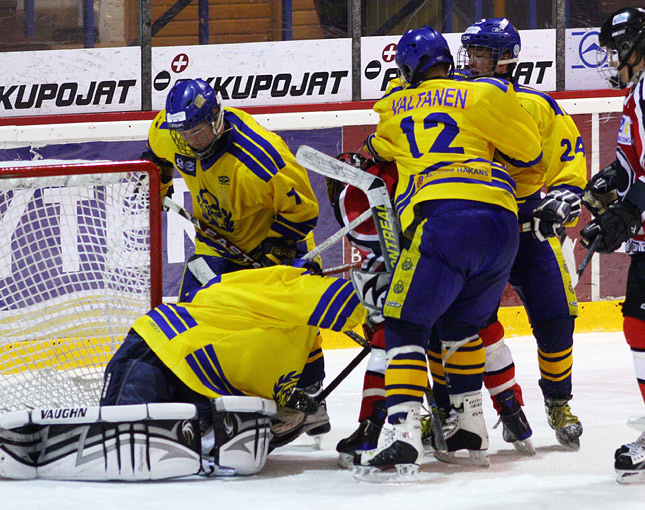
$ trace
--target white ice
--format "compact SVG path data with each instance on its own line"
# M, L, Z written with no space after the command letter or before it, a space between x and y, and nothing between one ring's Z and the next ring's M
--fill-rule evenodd
M624 510L645 508L645 485L620 486L615 480L612 454L621 444L635 440L639 433L625 425L629 416L645 416L645 410L635 380L630 352L621 333L575 334L572 409L585 425L579 452L563 451L546 422L541 395L537 385L538 373L535 342L531 337L507 339L515 358L517 378L523 388L526 405L525 411L534 431L533 441L538 453L533 457L519 456L501 437L501 428L491 430L496 421L490 400L486 399L486 416L490 437L490 467L486 469L445 465L427 456L420 470L421 481L413 485L387 485L354 482L350 472L337 467L336 442L355 430L362 380L363 364L329 396L328 404L333 430L324 438L321 451L314 450L312 439L305 437L272 453L263 472L253 477L226 479L195 478L161 483L104 483L0 480L0 510L112 510L179 509L183 510L272 509L374 510L541 509L567 510L613 508ZM328 381L332 379L359 351L351 349L326 352Z

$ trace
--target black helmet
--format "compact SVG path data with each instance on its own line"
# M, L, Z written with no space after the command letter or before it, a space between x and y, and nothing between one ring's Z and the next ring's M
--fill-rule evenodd
M636 55L635 64L645 57L645 9L638 7L621 8L613 13L601 28L599 36L599 44L609 52L609 56L618 71L626 66L629 70L629 77L631 81L636 81L639 76L635 77L631 67L628 63L632 55Z

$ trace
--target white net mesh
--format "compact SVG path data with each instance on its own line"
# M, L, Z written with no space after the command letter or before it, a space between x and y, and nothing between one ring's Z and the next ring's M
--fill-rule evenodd
M0 412L28 407L94 405L98 403L104 367L137 317L149 310L151 302L151 244L149 174L143 171L121 171L117 173L97 173L89 166L86 174L27 177L13 178L3 168L0 184Z

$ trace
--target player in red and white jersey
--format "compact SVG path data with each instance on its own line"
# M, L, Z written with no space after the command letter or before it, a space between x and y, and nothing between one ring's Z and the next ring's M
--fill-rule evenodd
M623 8L612 14L602 27L599 38L600 46L606 50L615 75L609 77L610 83L621 88L628 87L617 143L617 160L596 175L586 187L583 201L596 217L581 231L584 246L602 253L612 253L625 242L626 251L631 257L628 274L625 300L622 304L624 334L632 353L636 376L642 396L645 402L645 236L642 231L645 218L645 73L645 8ZM615 453L615 466L618 481L622 483L645 481L645 432L634 442L621 446Z

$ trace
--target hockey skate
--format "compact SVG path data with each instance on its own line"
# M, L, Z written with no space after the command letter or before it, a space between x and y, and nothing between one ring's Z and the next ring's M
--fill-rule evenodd
M615 461L614 465L617 475L617 481L622 484L627 484L645 482L645 431L635 442L623 445L615 451Z
M343 439L337 444L336 449L339 454L338 462L341 467L351 469L353 465L353 460L356 453L366 450L371 450L377 447L379 436L383 427L383 423L374 417L371 416L361 421L356 431L346 438Z
M499 414L499 419L503 427L502 434L504 441L511 443L518 452L525 455L535 455L536 452L530 439L532 435L532 430L524 413L519 403L516 399L513 390L509 389L494 397L502 407Z
M481 392L470 393L450 396L452 409L446 420L443 430L448 449L447 453L436 449L433 454L438 461L454 464L488 467L489 461L487 453L488 445L488 436L483 414ZM467 450L468 456L456 455L460 450Z
M279 409L277 413L271 419L272 422L271 429L273 436L270 445L271 451L275 448L283 446L293 441L302 434L315 429L329 423L329 417L325 407L321 405L313 398L301 389L296 388L293 392L285 406Z
M583 432L583 427L577 416L573 415L568 404L571 397L560 399L547 397L545 400L545 409L549 426L555 431L556 437L560 445L572 450L579 450L580 446L580 437Z
M378 445L375 449L363 451L357 451L354 460L353 475L356 480L372 482L384 482L409 483L418 481L418 469L424 454L421 439L421 431L419 411L420 406L416 404L409 410L405 420L397 424L384 426L379 437Z

